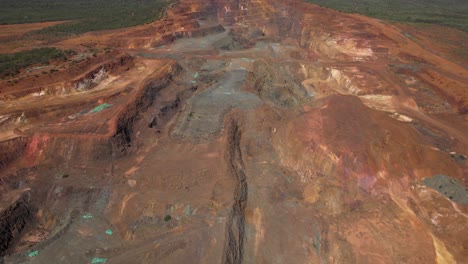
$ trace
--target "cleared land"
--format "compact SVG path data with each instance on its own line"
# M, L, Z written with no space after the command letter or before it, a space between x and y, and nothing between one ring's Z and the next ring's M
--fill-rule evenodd
M65 51L55 48L40 48L31 50L27 51L24 51L12 54L0 54L0 77L12 76L18 74L20 69L27 67L34 64L46 64L53 60L66 59L68 55L72 54L74 51Z

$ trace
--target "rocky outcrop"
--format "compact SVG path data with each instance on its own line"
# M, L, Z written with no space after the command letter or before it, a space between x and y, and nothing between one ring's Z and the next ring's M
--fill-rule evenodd
M16 159L17 159L22 156L25 150L27 143L27 138L18 138L9 140L1 142L0 143L0 169L2 169L6 167L10 163Z
M243 164L242 155L240 147L241 142L242 132L236 120L231 120L228 135L228 140L227 159L229 163L229 173L234 177L235 185L233 203L230 215L227 221L227 231L224 252L224 259L223 263L238 264L243 263L245 231L245 210L248 197L248 188L247 179L243 169Z
M0 197L2 200L0 204L0 231L2 235L0 237L0 258L7 254L8 250L19 237L29 222L31 221L33 212L29 204L29 195L27 191L22 190L10 193L3 193Z

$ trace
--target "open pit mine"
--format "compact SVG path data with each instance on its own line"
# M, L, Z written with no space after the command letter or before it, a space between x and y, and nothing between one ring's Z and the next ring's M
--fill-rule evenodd
M363 16L343 13L295 0L182 0L169 8L162 19L149 24L123 29L89 33L59 42L56 46L65 49L85 45L107 51L76 60L47 75L30 75L12 83L0 82L0 263L323 263L468 263L468 115L468 68L421 46L391 24Z

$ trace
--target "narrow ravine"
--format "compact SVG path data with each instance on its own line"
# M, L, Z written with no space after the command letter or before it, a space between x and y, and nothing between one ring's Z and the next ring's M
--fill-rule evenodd
M245 223L245 211L248 195L248 188L246 176L243 170L243 164L242 155L240 147L242 132L237 121L233 119L230 123L228 138L228 143L227 156L229 167L229 171L236 182L234 192L234 198L231 215L227 222L227 236L224 254L224 263L229 263L238 264L242 263L243 258L243 254Z

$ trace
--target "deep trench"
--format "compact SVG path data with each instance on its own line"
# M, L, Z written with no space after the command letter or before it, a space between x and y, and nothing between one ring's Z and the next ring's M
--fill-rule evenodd
M243 170L243 164L240 146L242 133L236 120L231 120L228 137L228 143L227 156L229 167L229 173L233 176L235 181L234 198L231 214L227 222L227 234L226 243L224 251L224 263L233 264L238 264L242 263L243 255L245 220L245 209L247 201L248 188L246 176Z

